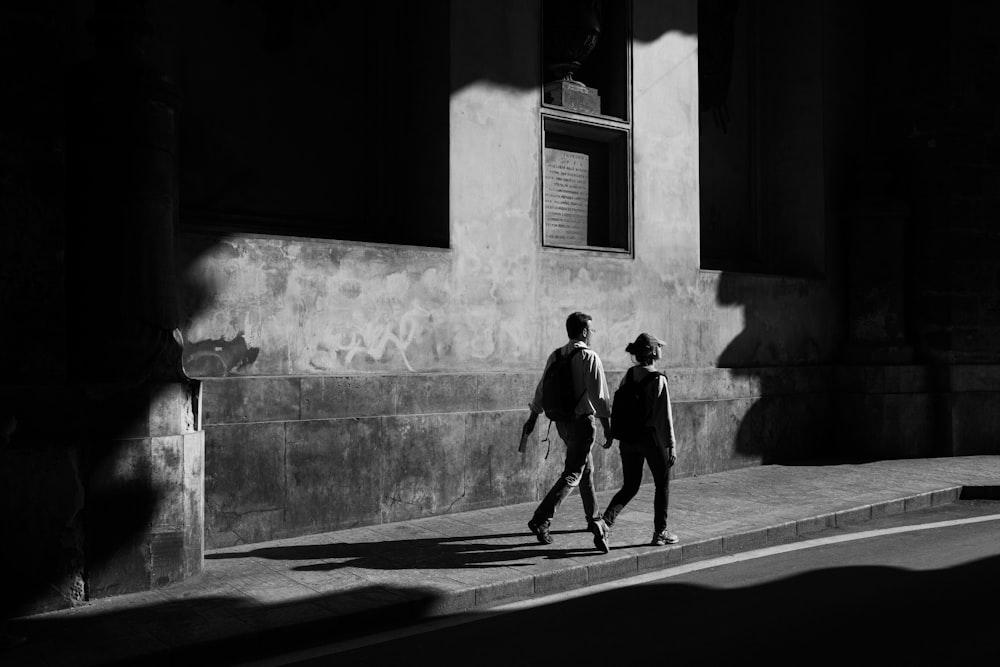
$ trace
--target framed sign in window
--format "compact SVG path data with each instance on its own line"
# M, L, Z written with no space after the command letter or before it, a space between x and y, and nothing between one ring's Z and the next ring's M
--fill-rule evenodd
M544 146L542 152L542 215L543 245L551 247L576 248L617 252L631 252L631 191L627 132L616 128L577 123L547 116L543 121Z

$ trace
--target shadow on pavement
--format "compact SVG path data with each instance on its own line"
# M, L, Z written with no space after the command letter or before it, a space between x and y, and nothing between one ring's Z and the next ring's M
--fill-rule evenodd
M438 655L435 665L463 664L470 655L477 655L476 665L553 664L566 655L567 643L558 638L577 636L584 627L598 632L598 640L579 645L585 664L618 664L624 655L637 664L688 660L702 664L825 664L837 659L863 664L957 664L957 660L995 655L996 616L986 611L1000 590L1000 557L992 557L945 569L922 571L876 566L839 567L810 572L748 587L729 589L677 583L664 583L624 588L484 620L448 630L441 630L340 654L307 664L392 664L395 659L449 646L448 655ZM518 638L512 643L497 639Z
M472 536L438 537L370 542L335 542L305 545L292 545L258 548L245 551L217 552L205 554L206 560L257 558L282 561L331 561L291 567L294 571L328 571L346 567L382 570L405 570L417 568L485 568L529 566L530 562L514 562L540 557L551 560L593 555L597 552L590 546L564 549L547 546L541 552L534 537L523 533L506 533ZM523 538L524 542L503 545L497 540ZM590 531L551 531L555 535Z
M301 664L398 664L419 655L432 656L435 665L468 664L473 657L476 665L551 664L567 653L566 637L580 637L581 627L599 631L600 640L588 643L578 661L587 664L614 664L627 652L630 661L695 659L719 664L756 659L771 664L809 664L847 658L864 663L915 664L983 657L994 646L995 618L972 601L989 603L1000 591L1000 556L996 556L945 569L926 571L870 566L827 568L743 588L716 588L686 583L662 583L628 587L507 614L484 617L473 622L328 656ZM440 594L417 587L371 586L347 592L284 603L260 605L226 597L184 600L83 617L31 618L17 622L16 630L30 639L26 645L4 652L4 665L72 663L17 661L42 644L72 647L73 664L236 664L351 639L417 622L436 609ZM170 647L151 655L158 643Z
M75 666L132 664L151 665L233 665L255 660L290 648L342 641L425 619L442 596L431 588L371 585L340 593L269 604L257 604L237 597L219 596L172 601L72 618L68 616L34 616L11 622L11 631L27 639L24 643L0 653L0 664L11 667L18 665Z

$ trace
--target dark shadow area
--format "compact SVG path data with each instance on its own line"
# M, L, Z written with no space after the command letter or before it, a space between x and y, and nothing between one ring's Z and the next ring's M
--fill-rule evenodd
M721 269L716 303L743 308L744 328L719 355L716 365L757 383L759 394L735 434L735 450L770 463L853 461L993 452L992 397L963 426L955 415L956 398L952 364L996 364L999 332L992 305L997 299L996 207L998 202L996 144L997 74L996 41L982 26L996 22L997 8L983 3L921 3L922 10L894 1L876 4L851 2L825 5L819 17L814 3L765 3L759 11L780 10L781 18L758 25L761 40L772 31L776 37L758 45L757 70L739 68L739 58L713 72L711 102L701 108L702 267ZM721 54L752 48L730 32L701 23L705 49L727 34L732 44L714 49ZM719 0L698 7L744 10L750 3ZM724 128L716 118L721 104L732 117ZM779 55L795 43L804 44L795 58Z
M947 569L923 571L871 566L829 568L743 588L711 588L699 585L663 583L629 587L503 615L321 658L305 664L394 664L414 656L433 656L435 664L468 664L472 654L479 665L548 664L565 657L566 645L553 638L573 636L582 627L601 628L601 639L587 644L585 664L616 664L626 651L632 660L680 660L739 663L753 656L770 664L824 663L829 660L921 664L951 664L960 660L981 660L994 653L994 616L983 611L982 602L1000 594L1000 557L991 557ZM148 606L81 619L24 619L13 627L32 641L77 639L81 664L233 664L356 638L421 620L441 601L435 592L418 588L374 586L302 602L249 606L232 598L216 597ZM140 639L159 636L176 647L156 652L145 646L118 643L123 632ZM104 636L122 653L103 655L100 663L86 662L89 647L100 646ZM7 654L15 661L27 645Z
M960 493L960 500L982 500L995 501L1000 500L1000 486L996 485L964 485Z
M357 567L382 570L423 568L475 568L516 567L528 564L512 564L511 561L537 557L539 544L531 534L512 533L457 537L442 537L355 543L341 542L310 545L294 545L262 548L235 552L215 551L205 556L206 560L222 560L248 558L261 558L285 561L344 559L342 563L320 563L298 566L291 569L305 571L329 571L347 567ZM543 548L546 560L558 560L580 556L591 556L596 553L593 548L561 549L550 546ZM496 544L493 540L514 538L525 537L523 544ZM553 535L587 531L554 531Z
M817 314L835 304L838 268L825 265L835 257L836 233L824 209L825 187L843 176L833 171L835 150L825 149L824 89L835 99L844 92L823 80L847 61L839 43L850 41L851 31L840 12L823 13L818 3L782 2L760 4L736 0L712 0L698 3L700 34L699 48L700 268L719 270L716 304L742 309L743 329L719 354L715 362L753 393L731 404L738 413L746 400L751 402L732 436L736 454L765 463L813 462L844 455L842 451L828 451L829 387L818 386L816 368L836 362L835 336L820 335ZM837 111L837 123L850 125L852 112ZM852 4L850 22L861 24L860 7ZM836 63L824 70L825 57Z
M815 465L822 461L861 462L864 457L835 449L828 432L829 407L828 386L810 387L810 375L822 377L823 353L820 343L810 338L801 339L796 347L790 349L783 332L794 317L783 310L781 303L795 288L783 288L780 294L768 294L761 286L760 277L724 272L719 276L716 301L721 305L742 307L744 320L744 328L725 348L716 361L716 366L726 369L735 378L747 378L756 391L749 408L741 420L735 434L735 450L742 455L759 457L762 464L786 464L801 463Z
M401 655L418 655L446 642L450 649L441 664L460 664L473 647L490 646L489 652L480 652L480 664L507 665L529 658L533 664L549 664L565 656L566 646L550 638L570 636L582 626L601 627L600 640L587 643L585 655L587 664L617 664L626 653L632 661L680 660L711 664L738 664L753 660L770 664L822 664L850 659L869 664L951 664L963 660L984 660L993 654L994 617L970 600L989 600L1000 591L1000 558L995 557L944 570L912 571L886 567L849 567L826 569L745 588L717 589L695 585L667 583L630 587L487 619L450 631L436 631L334 656L337 665L387 663ZM525 635L529 628L545 627L546 633ZM523 641L510 643L495 638L523 637Z
M293 647L300 649L333 641L343 641L408 625L427 617L441 600L439 592L428 588L373 585L331 595L318 595L309 600L261 605L230 597L209 597L150 605L97 615L88 619L29 618L15 621L10 630L26 638L25 644L4 652L5 665L36 664L35 655L46 655L38 647L48 645L78 647L74 665L169 665L188 664L235 665L255 661ZM67 654L55 650L52 654L68 659ZM127 634L129 641L120 640Z

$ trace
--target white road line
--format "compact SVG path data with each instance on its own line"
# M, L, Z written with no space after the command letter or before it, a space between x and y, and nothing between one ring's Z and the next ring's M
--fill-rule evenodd
M1000 513L968 518L872 530L820 538L733 554L676 566L666 569L555 594L501 605L481 611L471 611L459 616L426 621L414 626L387 631L357 639L327 645L250 663L245 663L246 667L272 667L317 658L477 621L490 617L595 594L624 587L641 585L705 569L817 547L902 533L936 529L968 524L1000 520Z

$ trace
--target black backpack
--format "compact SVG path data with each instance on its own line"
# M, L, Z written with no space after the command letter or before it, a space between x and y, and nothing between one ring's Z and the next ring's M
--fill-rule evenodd
M542 380L542 406L546 417L552 421L563 421L572 420L575 416L575 407L586 391L578 395L574 393L572 372L570 363L573 356L585 348L576 347L567 353L563 353L561 347L554 352L555 359L546 371Z
M625 381L614 394L611 421L612 438L621 441L634 442L640 440L647 430L646 423L648 415L645 403L643 388L648 382L662 376L661 372L651 372L640 381L636 382L631 368L626 374Z

